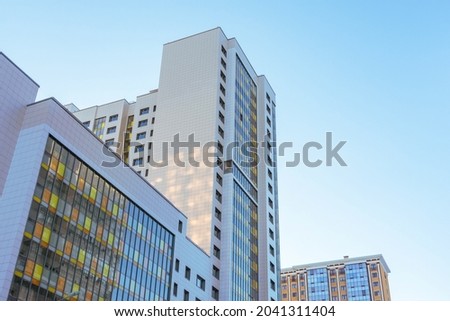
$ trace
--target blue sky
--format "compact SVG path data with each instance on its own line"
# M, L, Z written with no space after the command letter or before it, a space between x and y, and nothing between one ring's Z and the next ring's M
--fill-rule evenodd
M340 153L349 166L285 168L282 163L290 158L280 158L279 178L282 266L286 266L340 258L344 255L357 256L382 253L391 269L391 292L394 300L450 300L450 274L446 272L450 262L450 142L448 130L450 126L450 1L285 1L281 3L270 1L224 1L220 2L144 1L78 1L73 3L58 1L0 1L0 49L42 86L38 98L53 96L63 103L73 102L81 108L126 97L129 101L158 86L159 70L163 43L219 26L228 36L237 38L257 72L266 75L277 94L278 142L292 141L296 152L308 141L325 142L325 132L332 131L334 141L347 140ZM323 153L317 152L310 156L322 157Z

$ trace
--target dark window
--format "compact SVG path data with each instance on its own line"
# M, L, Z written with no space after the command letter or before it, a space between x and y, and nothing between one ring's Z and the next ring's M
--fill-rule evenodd
M201 288L199 289L205 290L205 279L204 279L198 275L197 276L196 283L197 287Z
M147 125L148 124L148 120L146 119L144 120L142 120L138 122L138 127L142 127Z
M153 107L153 112L155 112L157 107L155 104Z
M133 151L138 152L143 152L144 150L144 145L140 144L142 145L135 146L135 150Z
M219 98L219 102L221 107L225 109L225 104L224 100L220 97Z
M274 218L272 214L270 212L269 215L269 220L273 225L274 221Z
M273 179L272 178L273 174L272 176L272 172L269 168L268 170L268 174L269 178Z
M272 290L275 290L276 286L275 282L272 280L270 280L270 286Z
M144 108L140 110L140 115L148 114L149 112L149 108L147 107L148 108Z
M274 273L275 273L275 266L271 261L270 263L270 271Z
M226 68L226 63L222 57L221 60L221 65L222 65L225 70Z
M173 290L173 295L176 296L177 296L178 288L178 284L176 283L174 283Z
M137 134L136 137L137 140L142 139L144 139L146 136L146 132L141 132Z
M109 122L117 121L118 119L118 114L116 114L109 117Z
M186 266L185 271L185 278L189 280L190 280L191 274L191 270L190 268Z
M269 102L270 104L271 99L268 93L266 93L266 98Z
M214 265L213 266L212 270L212 274L216 279L220 279L220 272L219 268Z
M109 139L105 141L105 145L109 147L113 145L114 143L114 139Z
M275 252L274 248L271 244L269 247L269 251L272 256L274 256Z
M217 288L213 287L212 286L212 291L211 295L213 299L218 300L219 298L219 290Z
M219 134L223 139L224 137L224 130L219 126L218 125L218 130Z
M175 262L175 271L178 272L179 270L180 263L179 259L176 259Z
M83 121L83 126L88 127L89 127L90 123L90 121L85 121L84 123Z
M107 134L115 133L116 131L116 126L112 127L111 127L107 129Z
M150 133L150 137L154 136L153 135L153 130L151 130Z
M184 301L189 301L189 292L186 290L184 290L184 299L183 297Z
M219 118L222 123L224 123L225 118L223 114L220 112L219 113Z
M220 76L223 81L226 82L226 75L222 72L224 71L220 71Z
M152 122L150 123L154 124L155 122L155 117L152 117Z
M274 233L272 229L269 229L269 236L273 241L274 237Z
M216 199L220 202L218 203L222 203L222 194L218 191L216 189Z
M222 214L220 210L216 207L215 210L215 216L220 222L222 218Z
M213 248L213 255L217 257L219 260L220 258L220 249L218 247L214 245Z
M226 96L226 92L224 87L221 83L220 85L220 90L224 96L225 94Z
M221 50L225 57L227 56L227 52L225 48L223 47L225 46L221 46Z
M181 234L183 230L183 223L184 222L180 221L178 223L178 230Z
M216 226L214 226L214 236L220 240L221 238L221 233L220 229Z
M216 180L218 183L218 184L222 186L223 182L223 180L222 176L218 173L216 173Z
M143 158L136 158L138 159L134 159L133 162L133 166L135 166L142 165L143 163Z

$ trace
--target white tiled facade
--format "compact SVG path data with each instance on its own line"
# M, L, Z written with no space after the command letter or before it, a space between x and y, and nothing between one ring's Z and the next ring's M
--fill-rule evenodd
M186 236L187 218L169 201L138 174L105 149L104 144L65 108L53 98L34 103L38 86L0 52L0 72L1 140L2 152L0 184L2 188L0 199L0 300L8 299L12 279L16 273L15 268L38 176L45 147L49 135L59 142L102 177L109 182L157 221L174 236L174 246L173 261L167 273L171 275L169 300L184 300L184 290L189 292L189 300L211 300L210 257ZM205 280L204 289L198 288L196 281L198 276ZM103 163L114 159L118 165L108 169ZM187 265L191 271L190 281L186 279L184 271ZM179 272L175 271L175 258L181 261ZM121 110L126 103L117 102L117 110ZM177 294L173 293L175 284L178 289Z
M210 256L210 274L218 274L211 280L221 300L279 300L279 243L278 220L277 169L270 165L269 161L276 162L276 96L266 78L256 73L235 38L228 39L219 27L205 32L169 43L164 45L158 89L137 97L136 102L119 101L76 111L75 115L91 129L95 120L106 116L105 131L116 124L108 121L110 116L117 114L121 129L110 135L102 135L104 141L113 140L119 145L113 148L138 172L162 193L189 218L187 236ZM256 139L260 144L258 154L260 161L257 166L257 182L254 186L258 196L254 201L257 206L257 243L247 247L256 246L257 260L253 262L235 261L235 254L241 250L236 247L236 235L240 235L234 220L236 213L235 207L237 198L234 191L237 180L233 174L225 173L224 164L229 161L237 162L233 155L227 155L225 148L236 140L236 123L240 121L237 112L237 63L243 66L248 82L252 82L256 89ZM177 134L181 142L187 142L191 134L201 147L194 149L192 157L201 163L197 166L192 166L187 163L189 157L187 148L181 148L176 156L170 145ZM219 157L220 166L210 166L202 162L202 146L219 142L225 150L207 160L214 165ZM154 166L163 160L164 143L168 144L168 166ZM174 161L175 157L185 161L186 166L181 166ZM247 293L249 287L253 287L257 293ZM132 118L132 126L127 128L127 121ZM123 143L128 134L131 143ZM139 127L140 122L146 120L146 126ZM246 281L252 273L252 281ZM141 114L147 107L148 113ZM265 140L270 141L270 149ZM144 146L136 148L136 143ZM220 250L220 258L216 254Z

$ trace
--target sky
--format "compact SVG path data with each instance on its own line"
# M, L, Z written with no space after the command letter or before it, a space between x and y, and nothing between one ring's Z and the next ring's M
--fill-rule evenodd
M229 38L236 37L257 73L266 75L277 95L277 143L292 142L294 146L285 157L279 157L279 204L282 267L342 258L345 254L354 257L382 253L391 270L390 283L392 300L450 300L450 224L450 20L450 2L446 1L221 1L75 1L0 1L0 49L40 85L39 100L53 95L64 104L71 102L82 108L123 98L133 102L136 96L158 87L159 71L163 44L193 34L220 26ZM285 163L309 141L325 144L325 132L332 132L334 145L341 141L347 141L339 153L348 166L342 167L335 161L332 166L307 167L303 164L286 168ZM322 150L311 152L311 159L326 157Z

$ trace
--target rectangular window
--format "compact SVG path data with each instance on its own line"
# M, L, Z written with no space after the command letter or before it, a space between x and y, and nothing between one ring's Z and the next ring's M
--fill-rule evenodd
M134 159L133 162L133 166L138 166L143 164L143 159L142 157L140 158Z
M220 85L220 90L224 96L225 94L226 96L226 92L224 87L221 83Z
M272 214L270 212L269 215L269 219L270 223L274 224L272 223L274 223L274 218Z
M223 47L225 46L221 46L221 50L224 56L226 57L227 56L227 52L225 48Z
M268 116L267 118L266 116L266 124L267 122L268 126L271 126L271 121Z
M270 280L270 286L273 291L275 291L276 285L274 281L272 280Z
M113 145L114 143L114 139L109 139L105 141L105 145L109 147Z
M222 203L222 195L217 189L216 191L216 198L218 202L219 200L219 203Z
M270 198L268 198L268 202L270 207L273 209L273 200Z
M272 229L269 229L269 236L273 241L274 237L274 233Z
M84 123L83 121L83 126L88 127L89 127L90 123L90 121L85 121Z
M220 249L216 246L214 244L213 249L213 255L219 259L220 259Z
M220 210L216 207L215 210L215 216L220 222L222 218L222 214Z
M220 279L220 272L219 268L214 265L213 266L212 270L212 274L216 279Z
M377 278L378 277L378 273L377 272L373 272L372 275L373 278Z
M155 122L155 117L152 117L152 122L150 123L154 124Z
M221 60L221 64L226 71L226 63L224 59L222 57Z
M179 270L180 263L179 259L176 259L175 262L175 271L178 272Z
M271 261L270 263L270 271L274 273L275 273L275 266Z
M272 173L272 172L269 168L268 170L268 175L271 180L273 176Z
M177 296L178 288L178 284L176 283L174 283L173 290L173 295L176 296Z
M137 140L142 139L144 139L146 136L146 132L141 132L137 134L136 137Z
M151 150L152 146L152 142L149 142L148 145L148 150Z
M197 287L203 290L205 290L205 279L204 279L198 275L197 274L196 285Z
M269 115L271 114L271 110L269 106L270 105L266 105L266 110Z
M273 193L273 188L271 184L269 182L268 185L268 189L270 193Z
M222 176L218 173L216 173L216 180L219 185L222 186L223 182L223 180Z
M214 226L214 235L216 238L220 240L221 238L221 233L220 229L216 226Z
M224 130L219 126L218 125L218 130L219 134L223 139L224 137Z
M185 278L188 280L190 280L191 274L191 270L190 268L186 266L185 271Z
M268 93L266 93L266 98L269 102L270 104L271 99Z
M118 114L116 114L109 117L109 122L117 121L118 119Z
M153 135L153 130L151 130L150 133L150 137L154 136Z
M140 145L136 146L134 151L136 152L134 153L143 152L144 150L144 145Z
M146 119L144 120L142 120L138 122L138 127L142 127L147 126L148 122L148 120Z
M220 72L220 76L223 81L226 82L226 76L223 72L222 69Z
M211 296L214 298L212 299L219 300L219 290L213 286L212 289L212 291Z
M140 110L140 115L148 114L149 112L149 108L147 107L148 108L144 108Z
M111 127L107 129L107 134L111 134L116 132L116 126L112 127Z
M271 244L269 247L269 251L272 256L274 256L275 252L274 248Z
M184 298L183 296L184 301L189 301L189 292L186 290L184 290Z
M217 144L217 148L220 153L223 154L223 146L219 141Z
M153 107L153 112L155 112L157 107L155 104Z
M220 112L219 113L219 118L222 123L224 123L225 118L223 114Z
M220 97L219 98L219 103L221 107L225 109L225 104L224 100Z
M181 234L183 230L183 223L184 222L180 221L178 223L178 230Z

